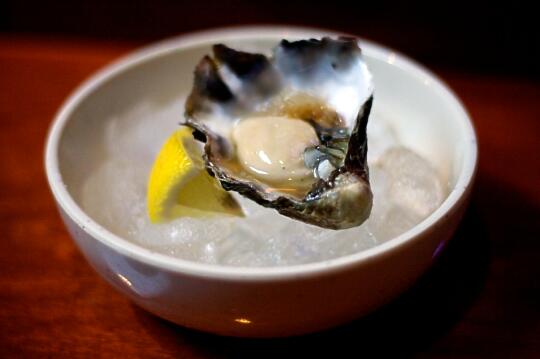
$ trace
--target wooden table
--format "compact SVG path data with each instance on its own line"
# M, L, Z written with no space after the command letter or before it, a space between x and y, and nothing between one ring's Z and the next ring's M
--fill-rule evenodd
M255 356L262 353L276 358L293 352L297 355L359 353L411 355L422 357L540 357L540 85L530 80L461 73L448 70L435 71L460 95L475 121L480 141L480 162L477 183L470 208L458 232L439 262L408 292L376 313L337 329L304 337L275 340L248 340L224 338L187 330L159 319L134 306L110 287L93 272L75 247L59 218L44 176L43 151L46 132L55 112L71 90L95 70L133 48L136 44L94 43L18 37L3 35L0 39L0 224L2 235L0 242L0 357L43 356L77 357L98 354L109 357L192 357Z

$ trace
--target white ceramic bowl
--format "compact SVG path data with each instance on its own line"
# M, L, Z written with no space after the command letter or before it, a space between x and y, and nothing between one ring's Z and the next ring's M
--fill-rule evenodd
M91 171L101 155L97 145L105 120L118 111L128 108L143 99L163 103L178 99L190 90L193 67L215 42L224 42L230 45L263 50L271 48L282 38L320 37L330 32L318 30L282 27L244 27L205 32L168 40L135 52L99 72L79 87L65 103L54 121L47 140L45 164L48 180L61 215L70 233L89 262L102 277L140 306L157 315L184 326L226 335L259 337L301 334L335 326L365 314L387 302L406 289L428 268L458 225L466 205L475 172L477 157L476 137L469 117L458 99L438 78L421 66L393 51L365 41L360 43L375 80L375 106L382 106L408 120L395 123L402 141L432 161L447 180L451 191L447 199L432 215L409 231L376 247L348 256L316 263L274 268L250 268L228 267L191 262L154 253L115 235L99 225L83 211L77 202L78 195L74 190Z

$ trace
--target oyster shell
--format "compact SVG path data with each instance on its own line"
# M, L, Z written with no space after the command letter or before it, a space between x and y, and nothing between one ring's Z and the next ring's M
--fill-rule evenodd
M341 37L337 39L328 38L293 41L282 40L270 57L261 54L238 51L221 44L213 45L213 57L205 56L196 67L192 91L186 103L185 124L194 129L194 137L204 143L204 159L208 172L217 178L224 189L238 192L264 206L273 208L283 215L325 228L342 229L361 225L369 216L372 205L372 194L369 183L366 128L373 100L372 77L361 55L356 39ZM302 171L298 167L298 158L294 160L297 171L291 170L283 177L274 177L267 181L239 160L241 150L239 141L246 137L245 132L235 132L235 128L248 119L254 119L263 125L259 131L254 130L254 136L268 130L269 122L292 124L286 121L304 121L302 125L295 123L294 127L303 128L307 122L315 135L303 134L296 137L287 131L287 142L292 138L310 138L296 147L302 146ZM275 148L283 147L283 143L276 143Z

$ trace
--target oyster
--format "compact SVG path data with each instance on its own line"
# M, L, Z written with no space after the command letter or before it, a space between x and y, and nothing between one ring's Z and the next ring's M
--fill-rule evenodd
M372 205L372 194L369 183L366 128L373 100L372 77L361 55L356 39L341 37L292 41L282 40L269 58L263 54L238 51L221 44L213 45L213 57L205 56L196 67L192 91L186 102L185 124L194 129L194 137L204 143L204 159L208 172L217 178L224 189L238 192L263 206L273 208L283 215L325 228L342 229L361 225L369 216Z

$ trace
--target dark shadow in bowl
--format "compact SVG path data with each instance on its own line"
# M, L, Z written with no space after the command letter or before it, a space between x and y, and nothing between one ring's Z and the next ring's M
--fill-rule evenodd
M234 357L253 356L278 357L283 355L318 356L328 354L334 357L352 353L381 355L397 353L401 355L410 354L427 347L436 339L448 332L463 315L482 289L488 272L490 257L490 250L484 227L477 214L477 209L473 200L458 230L434 266L409 290L398 298L374 313L345 325L322 332L303 336L279 339L246 339L222 337L186 329L155 317L133 305L137 318L162 347L165 351L175 353L185 352L185 345L201 355Z

